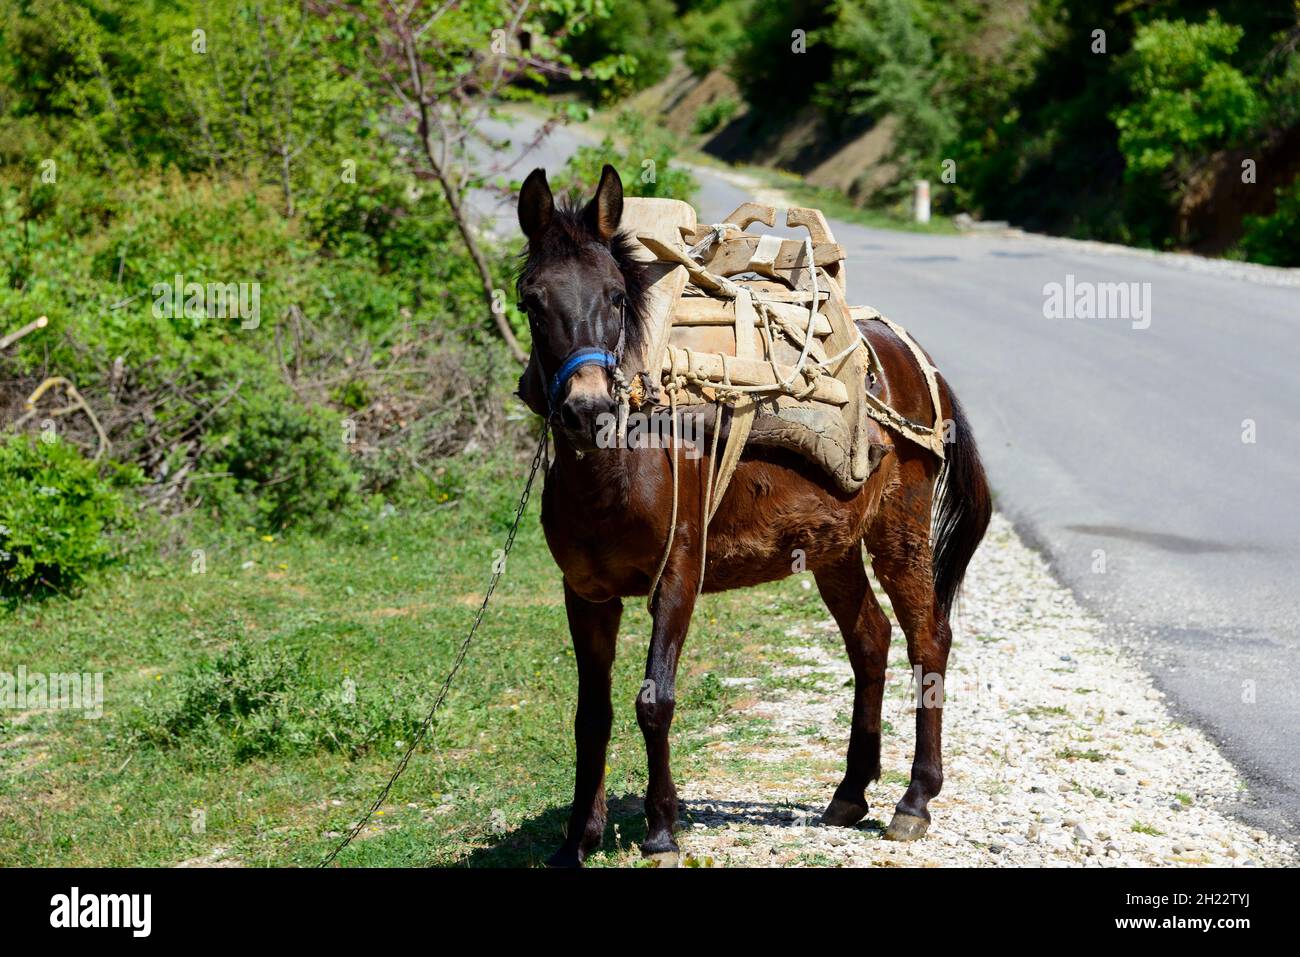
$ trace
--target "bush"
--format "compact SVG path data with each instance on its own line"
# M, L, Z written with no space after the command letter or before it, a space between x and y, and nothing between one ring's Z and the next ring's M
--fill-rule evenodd
M703 76L716 69L728 69L734 52L744 40L744 22L749 14L750 0L711 0L683 14L678 31L684 51L684 63L696 76Z
M696 134L700 135L709 133L730 121L739 109L739 105L734 98L724 96L704 105L698 112L695 118L693 127Z
M585 95L593 100L614 101L657 83L669 72L673 22L677 16L672 0L639 0L635 2L609 4L606 15L592 20L563 45L578 66L590 69L595 76L579 84Z
M1243 221L1244 233L1237 250L1251 261L1277 266L1295 267L1300 266L1300 242L1296 241L1300 233L1300 178L1290 185L1276 190L1276 208L1272 214L1265 216L1246 216Z
M1223 22L1213 13L1204 24L1190 24L1184 21L1157 21L1139 28L1125 66L1134 102L1111 114L1120 133L1119 146L1126 159L1126 175L1132 178L1173 172L1181 176L1189 159L1231 145L1252 128L1262 115L1262 105L1251 81L1230 63L1244 34L1242 28Z
M141 496L171 511L214 499L242 525L266 522L247 501L263 486L274 499L265 509L277 523L301 515L320 519L321 498L343 504L343 495L317 495L319 482L282 485L286 475L338 480L342 469L386 459L382 472L364 471L368 488L388 486L411 472L414 462L457 452L471 436L492 441L503 428L501 406L511 380L499 342L486 333L477 276L459 247L445 204L431 194L412 200L395 181L368 193L342 191L316 222L322 238L303 237L309 223L284 221L264 192L179 174L146 174L111 188L70 173L43 205L18 185L0 186L0 263L9 267L10 283L0 282L0 312L16 318L48 314L50 325L0 355L0 372L25 396L49 368L73 380L95 408L112 442L112 455L141 466L148 481ZM189 282L260 282L260 324L245 329L239 320L164 318L155 315L153 286L179 273ZM277 475L253 466L278 454L266 444L311 432L309 465ZM331 405L355 420L360 462L342 454L339 420ZM455 384L458 370L485 383L488 394L467 394ZM64 426L75 439L94 440L83 419L71 415ZM266 406L271 395L298 410L272 413ZM281 507L300 492L312 503L300 509ZM498 275L507 275L505 255L490 249ZM239 476L221 484L233 463ZM248 454L227 448L236 438Z
M131 514L122 491L111 481L101 478L96 465L84 458L74 446L61 440L15 435L0 443L0 593L7 598L52 589L63 589L78 582L85 574L115 558L112 533L131 525ZM118 474L128 483L133 476L128 472Z
M0 87L0 312L6 332L44 313L50 324L0 355L10 410L51 370L72 380L95 408L119 461L138 464L147 480L140 499L173 515L201 501L238 523L277 527L346 503L361 460L380 464L364 478L393 485L433 454L454 454L471 438L493 442L500 434L506 376L500 343L488 333L479 278L440 190L416 184L401 158L404 139L369 121L385 104L344 66L353 49L346 17L316 13L291 0L207 8L192 0L163 9L116 0L89 5L43 0L0 12ZM154 288L181 273L186 283L258 284L259 322L159 314ZM485 397L428 384L467 354L489 368ZM333 404L355 420L357 460L345 453ZM190 52L192 24L201 11L211 46L200 58ZM60 422L76 445L93 439L80 416ZM507 256L489 246L484 250L504 281ZM287 167L281 150L287 139L297 146Z
M228 405L209 435L210 448L199 457L206 477L195 482L196 491L219 510L227 523L277 530L299 522L310 526L327 520L330 512L354 501L359 479L345 451L342 417L325 409L300 407L288 394L251 393Z
M409 743L427 713L429 680L400 677L381 688L347 681L331 684L311 672L304 652L239 639L235 645L215 658L205 658L169 680L160 690L147 692L126 719L128 741L158 748L183 747L213 762L243 761L274 754L336 751L354 758L377 746Z
M818 99L829 114L844 109L849 115L892 116L898 121L890 159L899 165L902 178L931 174L959 129L955 105L937 92L949 67L937 51L938 43L925 8L918 0L841 0L833 5L836 21L822 32L827 45L836 52L831 81L819 88Z
M823 0L793 0L787 3L753 3L749 7L743 23L743 34L730 59L732 76L749 103L761 114L776 113L805 105L817 85L829 78L832 62L832 52L825 43L818 42L819 32L831 22L830 5ZM806 47L802 52L795 52L794 31L803 31Z

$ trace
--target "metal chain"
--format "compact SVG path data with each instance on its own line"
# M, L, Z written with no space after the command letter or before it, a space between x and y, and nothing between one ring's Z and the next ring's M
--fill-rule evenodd
M547 452L549 425L549 420L543 424L540 441L532 460L530 471L505 542L502 557L494 563L492 576L471 628L459 648L452 667L445 679L433 704L394 771L370 808L345 837L317 866L325 867L332 863L340 852L349 845L384 803L391 789L406 768L412 755L427 733L438 710L443 704L452 683L466 656L470 644L483 619L487 607L499 580L504 572L506 560L513 546L518 528L530 497L533 483Z

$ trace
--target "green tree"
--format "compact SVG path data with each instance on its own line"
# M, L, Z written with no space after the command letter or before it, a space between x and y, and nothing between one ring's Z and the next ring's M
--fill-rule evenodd
M824 0L792 0L783 3L753 2L743 20L743 39L730 58L732 75L748 101L760 116L780 116L782 111L807 105L816 86L830 76L832 50L819 39L821 29L831 22L830 5Z
M941 91L947 64L937 51L937 38L928 25L935 22L918 0L836 0L832 6L834 21L818 35L836 52L831 80L820 89L820 98L826 109L839 108L846 101L849 114L870 114L876 117L893 116L897 121L893 157L905 176L932 174L946 146L958 131L957 104Z
M678 29L685 65L699 77L718 69L730 69L732 58L745 39L745 23L750 14L751 0L707 0L684 11Z
M608 4L608 15L587 22L578 21L581 27L563 47L586 76L580 85L586 95L592 99L606 102L614 101L656 83L669 73L673 40L673 27L677 13L671 0L617 0ZM569 11L556 15L557 25L572 15Z
M1111 113L1119 134L1119 147L1126 161L1126 175L1132 180L1155 174L1183 181L1194 161L1208 153L1232 145L1258 124L1263 105L1252 81L1230 62L1244 33L1241 27L1222 22L1214 13L1203 23L1157 20L1138 29L1131 51L1121 63L1135 101Z

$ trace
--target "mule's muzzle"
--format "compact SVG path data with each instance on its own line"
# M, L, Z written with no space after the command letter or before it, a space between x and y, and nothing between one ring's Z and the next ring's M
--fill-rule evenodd
M608 373L600 366L591 365L583 368L574 374L571 378L556 411L556 421L582 449L591 450L597 448L597 438L607 420L603 417L616 415L617 407L610 391Z
M614 412L615 406L610 387L610 370L617 367L617 358L614 353L595 347L578 349L567 358L552 379L548 391L548 399L556 422L583 448L594 449L603 414Z

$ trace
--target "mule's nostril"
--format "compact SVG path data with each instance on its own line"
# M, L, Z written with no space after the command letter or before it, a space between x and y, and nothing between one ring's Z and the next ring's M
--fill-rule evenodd
M576 430L580 428L581 422L578 413L572 403L566 403L560 408L560 421L563 426L569 429Z

